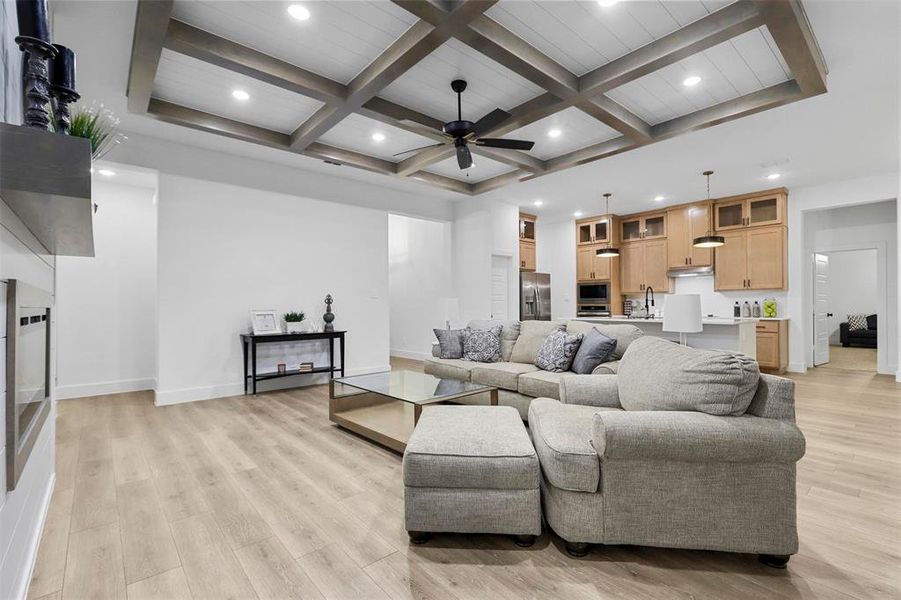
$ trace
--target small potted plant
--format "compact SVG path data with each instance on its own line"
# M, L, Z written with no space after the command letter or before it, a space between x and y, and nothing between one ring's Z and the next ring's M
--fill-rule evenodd
M286 327L287 333L303 333L303 322L305 318L304 312L300 312L290 311L283 316L286 323Z

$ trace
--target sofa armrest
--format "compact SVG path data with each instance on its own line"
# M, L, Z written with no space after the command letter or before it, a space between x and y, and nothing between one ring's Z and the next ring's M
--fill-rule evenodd
M671 411L627 411L596 413L593 417L592 436L594 446L601 460L662 460L670 462L739 463L795 463L805 454L805 438L795 424L784 421L751 416L724 417L695 412Z
M839 327L840 329L840 343L845 344L849 343L849 326L848 322L842 322Z
M560 378L559 389L561 403L600 407L621 408L619 400L616 375L574 375L565 375Z

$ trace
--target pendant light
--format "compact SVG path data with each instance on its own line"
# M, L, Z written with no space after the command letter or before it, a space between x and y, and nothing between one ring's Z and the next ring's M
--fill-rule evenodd
M706 235L693 239L693 247L702 248L716 248L724 245L726 239L722 236L712 234L709 225ZM707 198L708 202L711 200L710 195L710 176L714 173L712 170L708 170L703 173L707 180Z
M617 248L610 246L609 241L606 246L596 251L596 256L602 258L612 258L617 257L621 254ZM608 221L608 239L612 236L612 230L610 229L609 208L609 199L612 194L610 193L603 194L606 201L606 213Z

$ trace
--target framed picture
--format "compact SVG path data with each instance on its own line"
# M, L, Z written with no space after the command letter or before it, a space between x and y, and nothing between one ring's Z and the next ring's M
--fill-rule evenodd
M282 333L277 311L273 310L254 310L250 312L253 333L256 335L267 334L273 334Z

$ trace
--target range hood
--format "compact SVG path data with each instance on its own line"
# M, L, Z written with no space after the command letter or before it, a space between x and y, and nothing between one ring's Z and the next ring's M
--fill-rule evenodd
M89 140L31 128L0 123L0 197L51 254L94 257L93 222L93 204L91 192L91 149Z
M714 270L712 266L687 266L683 267L670 268L667 272L667 277L674 278L705 276L710 276L714 275Z

